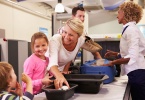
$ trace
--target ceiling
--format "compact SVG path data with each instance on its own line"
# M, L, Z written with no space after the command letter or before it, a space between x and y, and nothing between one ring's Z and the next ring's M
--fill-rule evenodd
M72 8L83 2L83 6L86 10L90 11L88 10L92 11L90 10L96 10L103 9L102 5L101 4L101 0L62 0L62 4L64 5L66 11L64 12L71 13ZM58 2L58 0L25 0L23 1L36 2L43 2L51 6L53 10L55 7L55 6Z
M65 9L65 14L68 13L66 14L71 14L72 8L83 2L83 6L88 13L89 15L89 27L96 25L96 23L99 24L114 20L116 20L117 9L119 5L123 3L125 1L131 1L129 0L62 0L62 4L64 5ZM43 2L45 3L52 8L53 11L55 7L55 6L58 2L58 0L18 0L21 1L38 2ZM141 4L144 3L145 0L133 0L136 2L141 2ZM111 9L109 8L106 7L111 7ZM115 8L115 9L113 8L114 6ZM96 20L91 20L94 19Z

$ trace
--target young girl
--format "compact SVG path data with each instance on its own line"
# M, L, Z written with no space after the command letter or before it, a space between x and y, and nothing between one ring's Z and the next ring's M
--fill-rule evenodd
M22 74L22 81L26 83L27 84L26 87L26 91L23 96L21 85L20 87L20 85L17 81L17 78L13 69L12 65L8 64L10 63L4 62L0 62L0 100L31 100L33 99L32 90L33 90L31 78L28 76L24 74Z
M53 81L49 79L51 76L45 76L45 71L48 64L49 60L45 55L46 52L48 47L48 40L45 34L41 32L38 32L34 34L31 38L31 49L33 53L29 58L28 57L24 63L24 73L25 73L32 79L33 87L33 94L36 94L40 92L43 85L48 85ZM23 85L23 89L25 92L25 87L26 87L24 83Z

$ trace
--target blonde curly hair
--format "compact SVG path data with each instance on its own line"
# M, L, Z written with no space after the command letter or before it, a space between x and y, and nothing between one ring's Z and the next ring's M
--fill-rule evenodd
M132 1L129 2L124 2L121 6L120 4L119 10L122 10L124 13L124 18L127 22L136 21L137 24L141 19L143 15L143 11L142 7Z

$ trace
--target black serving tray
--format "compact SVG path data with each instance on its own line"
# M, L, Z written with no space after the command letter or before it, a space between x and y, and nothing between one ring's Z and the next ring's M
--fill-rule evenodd
M103 85L103 81L106 79L108 79L108 76L107 75L99 74L65 74L64 76L67 80L69 83L70 84L78 84L78 86L75 90L76 93L94 93L92 94L98 93L100 89Z
M47 99L48 100L67 100L73 96L74 94L74 92L75 88L79 85L73 84L69 84L70 86L71 87L67 90L59 90L55 89L55 88L54 84L51 85L42 89L44 92L45 90L45 92Z

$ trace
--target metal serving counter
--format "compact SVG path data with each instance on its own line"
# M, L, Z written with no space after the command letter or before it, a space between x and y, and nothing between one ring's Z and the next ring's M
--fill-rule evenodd
M114 82L113 82L109 84L104 84L102 88L101 89L98 94L87 94L75 93L74 96L69 99L70 100L129 100L128 98L124 98L124 96L126 92L127 80L128 82L127 76L123 76L119 77L116 77ZM47 100L44 92L43 92L39 94L34 96L34 100Z
M93 40L97 42L98 41L120 41L120 39L118 38L92 38Z

